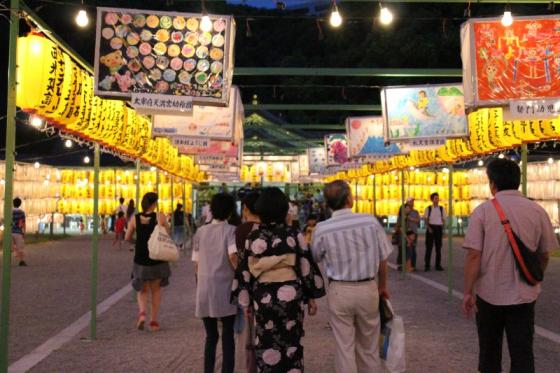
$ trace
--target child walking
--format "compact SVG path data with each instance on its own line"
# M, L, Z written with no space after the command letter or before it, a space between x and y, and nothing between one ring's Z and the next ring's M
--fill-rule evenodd
M113 243L113 247L118 241L119 249L122 249L122 245L125 237L125 227L127 223L127 221L124 215L124 211L119 211L117 217L117 219L115 225L115 239Z

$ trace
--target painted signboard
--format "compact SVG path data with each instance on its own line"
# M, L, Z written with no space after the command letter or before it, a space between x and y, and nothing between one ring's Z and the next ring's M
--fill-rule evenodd
M346 124L348 143L349 156L352 158L363 157L369 161L402 153L402 145L394 144L386 145L384 137L384 125L382 117L367 116L369 117L350 117L346 119Z
M383 110L384 130L384 136L386 141L391 143L396 142L409 141L421 138L452 138L468 136L468 125L465 113L464 98L462 85L458 84L448 85L415 86L401 87L387 87L382 89L381 98Z
M233 52L235 32L235 24L232 16L209 15L211 22L208 26L201 22L201 14L182 13L99 7L97 13L95 61L94 65L95 95L129 99L132 93L149 93L173 96L188 96L193 98L194 104L200 104L224 106L228 103L233 71Z
M316 174L323 173L326 167L326 152L325 147L317 147L315 148L311 148L307 149L308 163L309 174Z
M332 134L325 136L325 150L326 154L327 166L343 164L349 162L348 153L348 143L346 134Z

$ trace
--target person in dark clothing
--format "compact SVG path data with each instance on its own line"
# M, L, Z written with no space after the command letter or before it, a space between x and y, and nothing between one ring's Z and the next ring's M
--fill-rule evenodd
M156 214L155 210L157 206L158 194L151 192L144 195L141 204L143 212L136 215L134 219L130 222L126 234L126 240L130 241L135 231L137 232L133 265L132 282L132 286L137 292L137 298L139 310L137 325L138 330L144 330L148 297L148 293L151 293L151 320L149 324L151 331L157 331L160 327L157 318L161 301L161 287L169 285L169 278L171 274L169 263L150 259L148 248L148 241L157 224L163 227L169 232L169 227L165 215L160 213Z
M181 248L183 247L185 240L185 215L183 209L183 205L180 203L178 203L176 209L173 214L173 238L176 244Z
M444 270L441 264L441 254L443 233L446 217L445 209L439 205L439 197L438 193L433 193L430 197L432 204L425 210L424 217L426 228L426 242L425 265L425 271L429 271L431 266L431 257L433 248L435 243L436 258L435 268L438 272Z

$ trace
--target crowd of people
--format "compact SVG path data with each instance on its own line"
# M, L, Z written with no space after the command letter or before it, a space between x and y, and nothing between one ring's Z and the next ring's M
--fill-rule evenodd
M273 187L245 190L241 197L241 216L237 214L236 198L225 190L214 195L203 213L203 218L192 240L192 256L196 277L196 317L201 319L206 335L204 351L204 373L215 371L217 342L221 337L222 373L233 373L235 365L235 332L241 334L243 362L247 372L282 372L295 373L304 371L304 353L301 339L304 334L304 315L315 316L318 311L316 300L326 295L330 326L335 342L335 369L337 373L381 372L383 368L379 353L380 318L379 305L382 298L389 298L387 261L393 247L384 229L374 216L352 212L354 200L350 186L343 180L335 180L299 203L291 200L280 189ZM533 341L535 309L543 273L548 263L548 252L559 248L548 214L537 204L519 193L520 174L519 165L506 159L496 159L486 167L493 199L481 205L472 213L463 246L466 251L464 298L462 308L467 318L475 313L479 340L479 371L483 373L501 372L502 340L505 331L511 358L511 373L534 373ZM135 238L131 285L137 293L138 311L136 327L144 331L149 316L148 328L152 331L159 330L158 314L161 303L161 288L168 285L171 272L169 262L150 259L148 241L157 224L171 234L178 246L186 245L187 227L195 227L192 215L184 213L182 204L178 204L173 216L173 231L166 216L157 212L158 194L148 192L141 201L142 212L137 212L132 201L125 207L123 199L116 214L115 243ZM441 251L446 212L439 204L439 195L432 193L431 204L421 217L411 198L402 206L392 243L400 246L405 232L405 258L399 249L397 262L411 272L416 269L416 248L420 224L423 219L426 227L424 270L432 269L432 251L435 246L435 270L443 271ZM13 202L12 249L24 267L23 238L25 232L25 213L20 209L21 200L17 197ZM527 270L523 261L535 256L533 266ZM541 276L535 281L529 280L535 271ZM519 257L518 251L524 251L525 259Z

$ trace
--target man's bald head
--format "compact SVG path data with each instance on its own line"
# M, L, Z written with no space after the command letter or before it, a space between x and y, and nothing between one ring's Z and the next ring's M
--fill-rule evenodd
M334 211L342 209L351 207L351 195L352 197L351 189L347 182L340 180L336 180L325 185L323 193L328 207Z

